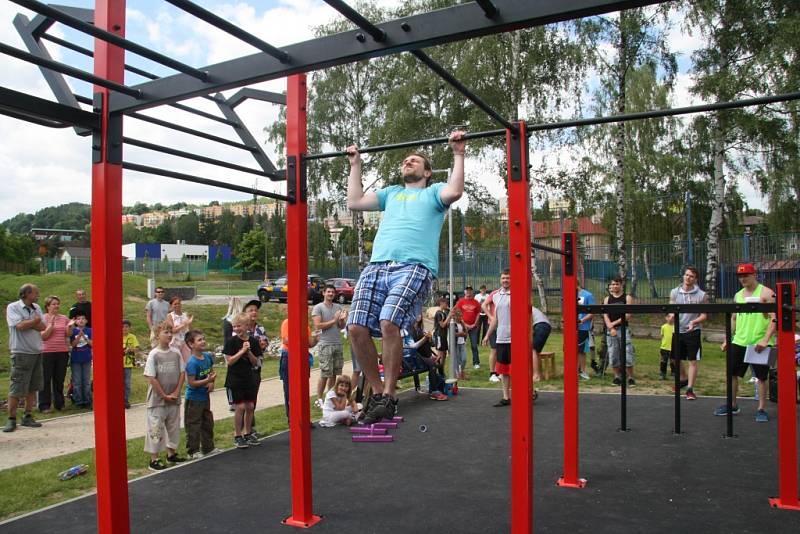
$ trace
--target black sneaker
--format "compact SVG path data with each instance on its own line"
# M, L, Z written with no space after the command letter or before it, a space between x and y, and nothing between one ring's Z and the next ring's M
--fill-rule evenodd
M157 459L150 462L149 463L149 470L154 471L161 471L168 468L168 466L163 463L161 459Z
M187 461L187 458L178 456L177 452L176 454L170 455L167 456L167 462L170 463L179 463Z
M261 445L260 444L260 442L258 438L252 433L248 434L246 434L243 436L248 445L253 446Z
M16 430L17 424L16 419L8 418L7 422L3 428L3 432L7 433L12 432Z
M629 377L628 380L628 384L629 386L633 386L636 385L636 382L634 378L633 377Z
M34 420L34 419L30 413L24 414L21 424L21 426L36 428L42 427L42 424Z
M511 404L511 400L509 399L503 399L493 405L495 407L502 407L507 406Z
M234 440L234 444L236 448L244 449L245 448L249 448L249 444L247 440L242 436L235 436Z
M364 422L366 424L372 424L380 421L384 419L392 419L396 412L397 401L387 395L383 395L379 400L375 400L370 410L365 413Z
M612 382L613 385L620 386L622 385L622 381L620 377L615 377Z
M596 360L592 360L590 363L590 367L594 370L596 374L599 374L600 370L598 364Z
M358 420L364 420L369 412L373 410L376 403L380 401L382 397L382 394L375 394L368 397L359 415Z

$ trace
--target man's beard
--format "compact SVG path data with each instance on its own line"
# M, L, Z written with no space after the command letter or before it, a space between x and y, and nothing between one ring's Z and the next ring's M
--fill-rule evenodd
M406 184L412 184L424 179L424 176L420 176L415 174L403 174L403 179Z

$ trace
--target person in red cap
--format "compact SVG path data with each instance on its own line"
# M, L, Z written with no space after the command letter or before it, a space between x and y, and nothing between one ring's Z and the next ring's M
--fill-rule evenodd
M745 355L749 346L757 353L761 353L774 345L774 335L776 326L774 313L732 313L732 328L734 335L731 343L732 363L731 368L732 378L732 403L731 410L733 414L741 413L737 403L738 379L744 376L749 365L758 381L758 407L755 418L756 422L768 422L769 418L765 409L767 396L769 364L746 363ZM742 288L734 297L735 303L775 303L775 292L757 282L755 266L750 263L738 264L736 273ZM714 413L718 416L725 416L728 412L728 405L722 405ZM727 349L727 341L721 347L723 351Z

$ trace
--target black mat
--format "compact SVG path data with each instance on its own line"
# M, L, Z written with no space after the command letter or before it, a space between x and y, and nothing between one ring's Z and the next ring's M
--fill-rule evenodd
M588 487L580 490L554 486L562 468L562 395L542 393L536 404L534 528L536 532L761 533L800 533L800 512L771 509L766 499L777 494L776 419L766 424L754 423L755 403L742 400L742 415L735 417L737 439L723 439L725 419L711 415L719 399L684 401L683 435L672 435L672 401L671 397L629 396L629 432L619 432L619 397L589 393L581 397L581 476L588 478ZM493 408L498 391L461 389L459 396L448 402L434 402L410 392L401 397L401 413L406 419L394 433L394 444L352 443L345 427L313 430L314 510L324 518L310 532L329 533L489 533L510 531L510 450L508 444L510 408ZM270 438L256 448L231 451L131 483L130 490L132 533L252 532L291 532L280 520L290 514L290 493L288 433ZM0 526L1 533L95 532L95 499L92 495Z

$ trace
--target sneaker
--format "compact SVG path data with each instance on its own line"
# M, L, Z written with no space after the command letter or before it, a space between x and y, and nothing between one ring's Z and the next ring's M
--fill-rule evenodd
M176 452L176 454L170 455L167 456L167 462L170 463L181 463L187 461L187 457L183 457L179 456Z
M579 372L579 378L583 380L590 380L590 377L587 373L583 372Z
M319 399L319 398L314 401L314 406L321 409L323 407L323 403L322 399Z
M666 380L666 373L660 373L660 380Z
M199 452L190 453L187 457L191 460L197 460L203 457L204 456L201 452L197 451Z
M154 471L161 471L168 468L168 466L167 465L163 463L161 459L155 459L157 460L150 461L149 464L149 470Z
M365 411L365 415L363 420L365 424L372 424L380 421L384 419L391 419L396 414L396 409L397 401L386 395L382 395L379 399L374 400L370 409Z
M265 436L261 434L254 428L253 428L251 432L251 435L255 437L259 441L265 437Z
M615 377L612 382L612 384L617 386L621 386L622 382L622 381L620 377Z
M715 416L725 416L728 414L727 405L723 404L716 409L714 413ZM741 411L739 405L732 407L731 413L734 415L738 415Z
M441 401L447 401L448 399L447 395L437 391L430 395L430 399L432 400Z
M629 377L628 380L628 384L629 386L633 386L636 385L636 382L634 378L633 377Z
M696 400L697 398L697 396L692 389L688 389L686 393L686 400Z
M499 399L501 400L492 406L497 407L501 407L508 406L512 403L510 399L506 399L502 398L504 399Z
M255 446L260 445L260 442L256 436L252 433L243 436L249 446Z
M202 452L201 455L204 457L216 454L222 451L218 448L215 448L210 451L206 452Z
M480 364L474 364L473 367L473 369L477 370L480 369Z
M751 376L751 378L747 381L750 383L756 383L757 379L755 376Z
M131 404L128 402L127 401L124 405L125 410L126 409L130 409L131 408Z
M26 413L23 418L21 425L27 427L38 428L42 426L42 424L34 420L34 419L30 413Z
M600 369L596 360L592 360L590 363L591 370L592 368L596 374L599 374L600 373Z
M497 374L493 374L489 377L489 381L495 383L500 382L500 379L498 375Z
M7 422L3 428L3 432L12 432L16 430L17 424L16 419L8 418Z
M760 423L763 422L768 422L769 418L768 413L764 410L760 409L756 411L755 421Z
M234 439L234 443L235 447L240 449L249 448L249 444L247 440L242 436L235 436Z

